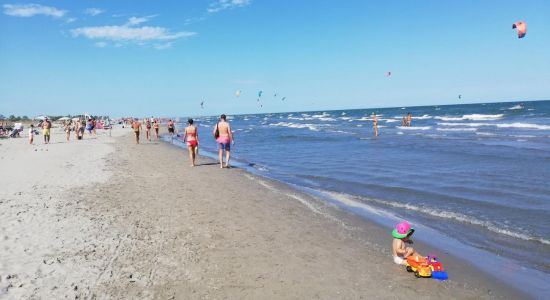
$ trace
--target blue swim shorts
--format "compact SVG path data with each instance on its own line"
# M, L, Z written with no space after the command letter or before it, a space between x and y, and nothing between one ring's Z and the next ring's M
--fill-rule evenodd
M230 143L218 143L218 149L229 151L230 151Z

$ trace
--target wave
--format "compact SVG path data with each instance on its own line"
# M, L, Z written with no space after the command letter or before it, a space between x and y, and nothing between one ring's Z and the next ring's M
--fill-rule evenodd
M436 130L441 131L458 131L456 132L463 131L477 131L477 128L436 128Z
M416 126L407 127L401 126L397 126L396 128L404 130L427 130L431 129L431 126L422 126L414 127Z
M387 123L398 122L401 120L391 119L380 119L381 121L385 121Z
M437 123L437 125L442 126L463 126L472 127L491 126L501 128L512 128L527 129L546 130L550 130L550 125L542 125L538 124L526 123L514 122L516 123Z
M448 121L462 121L466 120L479 121L491 121L500 119L505 115L503 114L468 114L460 117L448 116L435 116L434 118L439 120Z
M510 110L520 110L524 108L521 104L520 104L513 106L507 109Z
M302 129L306 128L311 130L313 131L317 131L321 130L317 127L319 125L313 124L304 124L285 122L281 122L277 123L272 123L268 125L271 126L275 126L293 128L297 128Z
M502 128L522 128L531 129L546 130L550 130L550 125L543 125L527 123L523 123L515 122L517 123L497 124L496 125L497 127Z
M355 207L361 206L361 201L369 202L400 209L422 213L433 217L437 217L445 219L450 219L459 222L479 226L486 230L488 230L503 235L523 240L536 242L547 245L550 245L550 241L542 237L533 236L526 233L517 232L506 228L499 227L499 225L492 222L478 219L474 217L455 212L417 206L409 203L404 203L389 201L373 198L367 198L361 197L358 202L352 198L357 198L355 197L340 193L326 192L335 199L347 205ZM368 207L369 211L373 211L373 207Z
M494 136L497 134L486 132L477 132L474 134L478 135L485 136Z
M329 117L332 115L325 112L321 113L323 114L313 115L310 117L315 118L324 118Z
M428 115L427 116L426 114L422 116L412 117L412 119L417 120L430 119L434 118L432 116Z

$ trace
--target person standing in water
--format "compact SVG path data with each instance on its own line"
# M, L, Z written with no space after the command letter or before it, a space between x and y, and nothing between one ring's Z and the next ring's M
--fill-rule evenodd
M140 131L142 128L141 123L139 122L137 118L133 121L132 126L133 130L135 134L135 138L136 144L139 144Z
M378 124L377 126L378 120L376 115L373 111L372 115L373 127L374 132L374 136L377 137L378 135Z
M167 128L168 126L168 131L170 135L171 139L172 142L173 140L174 133L175 131L175 127L174 123L171 119L168 121Z
M407 127L411 127L412 123L412 113L409 112L407 116Z
M199 143L198 136L198 130L193 124L194 122L192 118L188 119L188 125L185 129L183 141L187 143L190 161L191 161L191 166L194 167Z
M220 116L219 122L216 125L213 132L215 138L218 145L219 155L220 168L225 168L223 167L229 168L230 152L231 143L235 144L234 143L234 138L231 129L230 124L227 122L225 113ZM226 153L226 162L224 166L223 162L223 154L224 150Z

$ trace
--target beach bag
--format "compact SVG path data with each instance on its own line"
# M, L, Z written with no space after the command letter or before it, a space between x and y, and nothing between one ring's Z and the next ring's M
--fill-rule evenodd
M214 135L214 136L216 140L219 136L219 131L218 127L219 123L216 125L216 129Z

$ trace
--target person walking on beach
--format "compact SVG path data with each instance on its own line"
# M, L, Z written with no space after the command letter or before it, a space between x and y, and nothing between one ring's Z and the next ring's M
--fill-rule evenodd
M376 115L377 114L373 112L372 114L373 128L374 132L374 136L377 137L378 135L378 124L377 126L378 120Z
M174 123L171 119L168 121L167 128L168 126L168 131L171 137L171 141L173 141L174 131L175 133L175 127Z
M71 123L70 121L65 121L64 125L64 129L66 133L66 140L68 143L70 139Z
M149 142L151 140L150 137L151 126L151 122L149 118L148 117L145 121L146 125L146 138Z
M220 168L225 168L223 167L229 168L230 152L231 143L234 144L234 138L231 129L230 124L227 122L225 113L220 116L219 122L216 125L213 132L215 138L218 145L219 155ZM226 162L224 166L223 162L223 154L224 150L226 153Z
M33 145L34 131L34 126L35 125L31 124L29 130L28 135L29 133L29 144Z
M141 124L138 120L137 118L133 121L132 126L133 129L135 134L135 138L136 144L139 144L140 131L142 128Z
M79 124L78 130L78 134L77 139L82 140L84 137L85 130L86 126L86 122L85 119L80 119L78 124Z
M93 123L91 118L89 118L87 123L86 128L88 131L90 136L92 135L93 127Z
M183 141L187 143L190 161L191 161L191 166L193 167L195 166L195 162L198 151L199 140L198 133L198 129L193 125L194 121L190 118L187 123L188 123L188 125L185 129Z
M47 117L46 117L42 123L42 126L44 138L44 142L45 144L49 144L50 140L50 132L52 125L52 124Z
M156 118L153 123L153 127L155 131L157 141L158 139L159 141L159 131L160 125L158 120Z
M97 122L95 118L92 118L92 132L95 137L96 135Z

